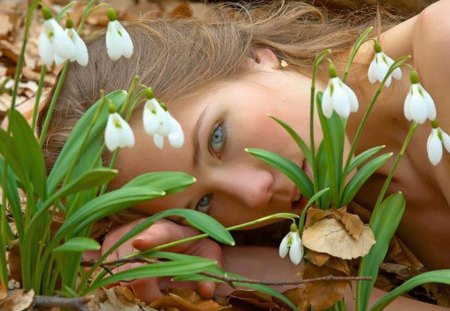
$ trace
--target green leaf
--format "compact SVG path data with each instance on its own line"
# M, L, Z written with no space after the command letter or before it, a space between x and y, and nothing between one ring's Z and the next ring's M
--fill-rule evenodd
M372 307L370 310L373 311L381 311L396 298L404 294L410 290L418 286L429 283L435 283L450 284L450 272L449 268L444 270L437 270L433 271L425 272L410 279L390 292L381 297Z
M17 178L16 176L10 167L7 167L7 184L6 193L9 205L10 205L12 215L13 215L15 224L17 229L18 235L20 238L23 237L24 231L23 221L22 208L18 191ZM0 157L0 181L4 180L3 179L4 159Z
M346 176L354 169L358 168L363 162L367 160L375 154L381 150L386 146L378 146L367 150L357 155L357 156L352 159L347 170L347 172Z
M75 180L72 181L59 191L60 193L60 197L64 196L69 194L76 193L87 190L93 187L97 187L104 184L108 182L117 176L118 170L103 167L101 168L96 168L92 169L79 177Z
M329 119L324 116L322 109L322 99L323 93L318 91L317 97L318 113L323 132L323 139L325 147L329 180L330 196L331 200L336 207L340 207L339 203L340 183L342 179L343 165L343 153L345 137L343 122L338 115L334 112Z
M405 197L400 193L396 193L391 195L382 202L378 209L373 211L369 225L372 230L376 238L376 242L367 255L362 260L360 266L358 276L371 276L371 281L357 283L357 297L356 302L358 311L365 311L367 308L372 289L377 278L379 268L385 257L389 247L389 243L393 236L402 218L405 208Z
M255 148L246 148L245 150L257 158L276 168L284 174L290 179L291 179L300 191L302 195L306 197L308 200L312 197L314 190L312 182L306 174L300 167L290 160L275 153Z
M196 182L195 178L185 173L181 172L174 172L154 172L141 175L128 182L125 186L128 187L144 187L150 185L152 186L152 188L163 190L166 194L170 194L178 192L184 189L188 186Z
M392 152L387 154L383 154L372 160L362 167L352 178L345 187L342 196L342 201L341 206L345 206L353 199L357 192L361 187L375 171L385 163L392 155Z
M92 250L99 250L101 246L100 245L96 240L85 237L76 237L67 241L63 244L53 249L52 252L56 253L61 252L82 252Z
M76 124L59 155L49 175L47 182L49 192L53 192L67 173L78 154L85 136L86 130L93 119L96 111L102 100L99 100L90 107ZM103 109L100 114L93 127L89 138L87 139L85 147L87 150L94 143L102 138L103 134L109 114L107 105L104 105ZM120 110L128 92L121 90L107 94L105 99L110 99L117 109ZM78 170L85 171L91 168L93 163L97 161L95 153L89 153L89 159L85 160L87 167L83 168L78 166ZM83 153L83 157L88 156Z
M327 157L326 153L324 139L320 144L316 156L317 162L317 173L318 177L317 180L319 189L325 189L330 187L329 176L327 168ZM329 208L330 204L330 195L328 190L324 195L320 197L320 208L325 209Z
M10 126L12 138L9 140L11 153L12 151L12 156L16 158L17 162L6 155L7 162L10 163L14 171L16 171L15 165L20 165L22 173L16 172L18 176L22 174L26 175L27 180L32 183L34 192L44 199L46 196L46 172L44 160L42 152L38 142L32 130L23 116L16 110L12 110Z
M289 134L297 144L302 151L309 164L312 165L312 154L310 149L303 140L288 124L281 120L273 116L269 116L283 127Z
M100 280L91 284L89 291L120 281L124 281L144 278L168 276L174 276L201 272L210 267L217 264L213 261L207 262L203 260L195 262L191 260L178 260L174 261L155 263L141 266L124 271L119 272L109 277Z
M66 5L61 9L59 11L55 16L54 19L58 21L60 21L64 16L76 3L76 1L72 1Z

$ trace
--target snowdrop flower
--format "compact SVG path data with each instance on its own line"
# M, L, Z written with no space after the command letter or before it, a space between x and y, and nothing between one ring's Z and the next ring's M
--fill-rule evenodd
M336 68L330 63L329 71L330 79L326 88L323 95L322 102L322 107L324 115L329 119L332 115L334 111L343 118L348 118L350 112L357 112L359 105L358 100L353 90L346 85L342 81L337 75Z
M87 47L85 43L80 37L77 32L73 27L73 23L71 19L69 18L66 23L66 32L73 43L75 48L73 58L72 56L71 61L76 61L82 66L86 66L88 62L88 52Z
M302 243L297 227L294 222L291 226L290 232L283 238L280 244L279 251L279 256L284 259L289 251L289 256L291 261L296 265L300 263L303 257L303 247Z
M435 166L441 161L443 154L443 144L445 148L450 154L450 136L440 128L439 128L436 120L432 120L432 131L428 138L427 143L427 151L428 157L431 163Z
M167 137L172 147L179 148L184 144L184 134L180 124L176 119L171 116L165 105L161 103L153 96L153 92L148 88L147 95L148 99L145 104L143 115L143 123L145 132L149 135L154 135L154 144L160 149L162 149L164 144L164 137Z
M377 81L382 82L392 64L395 62L393 60L383 52L382 52L380 44L376 41L374 45L375 52L375 56L371 63L369 67L368 74L369 81L373 84ZM396 67L386 80L384 86L389 87L392 81L392 77L398 80L402 79L402 73L399 67Z
M115 107L110 103L110 113L107 124L105 132L105 142L106 146L111 152L118 148L130 147L134 147L135 141L134 134L130 126L116 111Z
M123 56L127 58L131 57L133 53L133 44L130 36L123 26L117 21L117 15L113 8L108 8L107 14L109 21L107 28L106 37L106 41L107 53L111 60L115 61Z
M43 8L42 11L45 20L42 27L43 29L39 37L39 53L42 63L50 66L55 61L60 64L65 61L73 58L75 50L74 44L67 33L63 29L59 23L52 17L50 12L47 8Z
M432 121L436 118L436 110L434 101L430 95L423 87L419 82L419 77L416 71L412 70L410 74L411 86L407 96L404 103L404 113L407 120L416 122L419 124L423 124L427 118Z

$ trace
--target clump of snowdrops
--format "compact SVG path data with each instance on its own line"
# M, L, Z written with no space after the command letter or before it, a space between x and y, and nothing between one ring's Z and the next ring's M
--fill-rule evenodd
M373 28L369 28L359 37L350 55L344 73L340 76L329 58L329 81L324 91L316 91L315 84L318 68L331 51L325 50L317 55L313 67L310 103L310 140L308 145L286 122L273 117L290 135L300 149L313 172L312 179L297 164L277 154L265 150L248 148L249 153L280 170L294 182L302 196L308 200L298 220L293 220L290 230L280 243L279 252L281 257L289 256L294 265L304 261L303 277L323 276L324 270L335 276L348 276L352 273L347 261L360 257L358 276L371 277L371 281L358 282L356 289L356 311L369 310L368 303L381 264L388 250L389 244L401 220L405 207L405 199L402 193L396 193L385 198L386 191L394 173L417 127L427 122L431 123L432 130L427 142L427 156L433 165L438 165L443 156L443 146L450 153L450 136L440 128L433 99L420 83L419 74L407 61L409 56L402 57L395 61L383 52L379 40L367 38ZM401 66L409 67L411 85L404 102L404 116L411 124L402 146L379 194L369 224L365 225L358 216L347 212L347 207L363 184L391 157L392 153L377 155L385 146L377 146L355 155L355 149L368 117L382 89L390 87L393 79L402 80ZM344 146L346 122L352 112L359 110L358 98L352 89L344 83L358 49L366 40L373 40L375 56L368 69L368 78L371 83L379 82L360 124L346 159L344 159ZM307 283L303 297L314 310L347 310L347 304L343 297L345 289L349 284L345 282ZM380 298L370 309L381 310L396 298L417 286L431 282L450 284L450 269L423 273L414 277ZM314 122L315 108L319 117L323 137L317 148L314 139ZM334 287L334 291L320 290L320 286Z

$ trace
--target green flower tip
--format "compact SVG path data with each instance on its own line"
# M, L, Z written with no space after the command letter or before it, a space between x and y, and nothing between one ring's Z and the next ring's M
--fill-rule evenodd
M414 70L413 69L410 73L410 80L412 84L416 84L420 82L418 73Z
M155 97L153 92L152 88L148 87L145 90L145 95L147 99L151 99Z
M108 99L108 110L110 114L117 112L117 110L115 106L112 102L112 101Z
M161 101L160 104L162 108L166 111L168 111L168 109L165 103Z
M107 16L109 21L113 21L117 20L117 15L116 11L112 8L111 7L107 9Z
M293 232L297 232L298 230L297 226L295 222L293 222L290 227L290 231Z
M376 53L378 53L382 51L381 46L378 41L375 41L374 45L374 49Z
M335 66L330 62L329 69L329 76L330 78L334 78L337 77L337 71Z
M435 120L431 121L431 125L433 129L440 127L439 126L438 122L435 118Z
M69 16L66 21L66 28L73 28L73 22L71 18Z
M52 17L51 11L46 7L42 7L41 11L43 16L45 20L51 19Z

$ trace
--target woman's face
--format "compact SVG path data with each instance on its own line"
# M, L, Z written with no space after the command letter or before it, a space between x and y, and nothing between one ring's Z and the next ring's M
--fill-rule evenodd
M182 192L151 201L135 208L150 214L171 208L184 208L195 209L207 213L226 226L234 225L256 219L276 212L290 212L299 213L304 202L298 203L298 193L293 183L280 172L245 152L245 148L260 148L281 154L305 169L307 174L311 176L310 168L305 165L305 157L284 129L268 116L272 115L290 124L305 141L309 143L309 109L310 79L306 76L279 68L278 62L270 53L259 55L259 62L252 61L252 66L259 71L235 81L223 83L211 89L194 101L171 106L170 112L182 125L185 135L185 143L181 149L174 149L166 142L162 151L153 146L153 139L144 133L141 117L136 117L132 122L136 137L136 144L133 148L121 150L117 163L120 174L119 185L138 175L153 171L183 171L195 177L197 182ZM317 118L315 124L316 141L321 137Z

